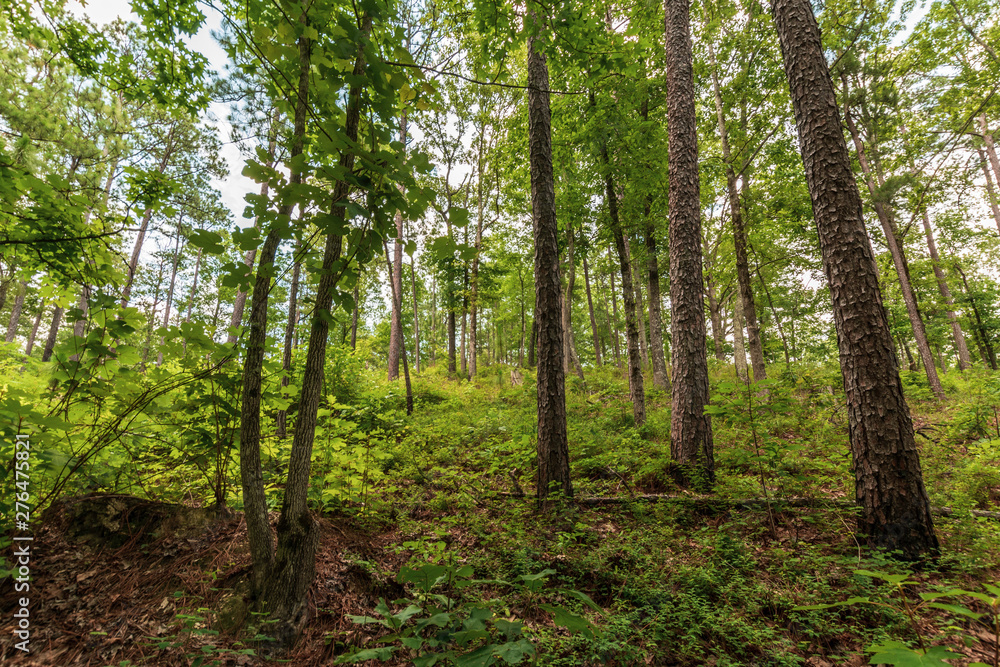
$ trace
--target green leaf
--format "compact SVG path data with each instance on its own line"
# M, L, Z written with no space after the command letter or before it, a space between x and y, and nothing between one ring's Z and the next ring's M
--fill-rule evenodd
M582 633L588 637L594 637L596 628L586 619L563 608L555 605L541 604L539 607L549 612L553 615L553 622L560 627L564 627L574 633Z
M854 574L880 579L892 584L899 585L916 582L908 582L907 578L911 575L910 571L900 575L894 575L885 573L866 570L855 570Z
M866 597L853 597L844 601L835 603L799 606L793 607L793 611L803 611L820 610L862 603L871 603L870 599Z
M349 664L363 662L369 660L374 660L385 661L390 659L396 647L381 647L379 648L365 649L354 653L343 656L336 660L337 664Z
M934 646L929 648L926 652L909 648L900 642L892 641L887 641L881 644L870 647L866 650L875 654L869 659L869 664L880 664L901 667L952 667L944 660L962 657L944 647Z
M519 664L524 658L533 656L535 652L534 646L527 639L521 639L517 641L508 642L494 649L494 655L501 659L504 663L512 665Z
M983 618L984 614L974 612L960 605L947 604L941 603L931 603L926 606L944 610L976 620Z

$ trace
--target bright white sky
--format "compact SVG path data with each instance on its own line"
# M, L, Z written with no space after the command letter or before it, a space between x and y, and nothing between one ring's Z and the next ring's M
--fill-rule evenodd
M222 194L223 203L231 210L237 223L243 225L243 211L246 205L244 199L245 193L259 191L259 186L241 174L245 160L236 146L230 142L231 127L227 121L228 109L223 103L212 103L210 110L212 116L205 121L216 127L223 145L222 154L229 166L229 176L221 181L213 179L213 184ZM90 3L79 0L69 0L67 5L72 12L79 16L85 15L98 25L104 25L120 17L124 19L138 22L138 17L132 12L129 0L96 0ZM189 41L191 47L205 55L214 70L221 71L228 60L226 55L211 36L211 31L221 28L220 16L217 12L202 5L201 9L206 13L207 19L200 32Z

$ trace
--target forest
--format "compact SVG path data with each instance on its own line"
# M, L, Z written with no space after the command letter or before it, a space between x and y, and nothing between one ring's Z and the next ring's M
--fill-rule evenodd
M524 0L108 0L5 0L0 3L0 470L0 663L15 665L445 665L820 667L867 665L1000 667L1000 0Z

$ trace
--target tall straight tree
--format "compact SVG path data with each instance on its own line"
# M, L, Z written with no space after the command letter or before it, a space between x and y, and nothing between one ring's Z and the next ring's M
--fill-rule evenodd
M694 101L693 66L689 18L689 0L665 0L666 73L669 147L669 235L672 362L672 383L671 456L683 465L700 469L706 483L714 481L714 452L710 418L704 413L709 397L701 244L700 197L697 152L697 128Z
M527 42L528 110L528 132L534 248L535 298L535 323L537 327L537 498L541 504L552 489L572 497L569 465L563 356L563 335L561 317L558 237L552 155L548 65L544 54L539 51L535 34L545 29L545 23L539 15L541 8L532 2L525 22L529 35Z
M899 378L891 334L878 283L878 269L864 225L861 197L852 171L832 81L824 55L819 29L808 0L771 0L791 95L805 171L819 237L823 264L830 288L848 411L849 429L859 509L858 529L871 546L901 551L904 557L915 559L939 549L931 518L929 500L924 487L912 423Z

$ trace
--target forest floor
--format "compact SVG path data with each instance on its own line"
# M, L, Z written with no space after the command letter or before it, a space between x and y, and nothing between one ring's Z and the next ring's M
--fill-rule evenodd
M727 377L724 368L713 371L714 422L718 476L714 501L676 487L669 462L667 395L652 390L649 424L633 428L623 378L607 370L571 384L569 399L571 455L576 499L539 512L531 496L533 384L511 386L509 369L492 370L476 384L449 382L431 372L416 382L417 413L406 418L397 388L371 376L348 396L337 396L316 443L314 501L322 530L315 583L310 595L311 620L293 653L269 660L254 631L220 632L220 612L249 570L243 514L198 510L202 497L173 498L175 505L111 494L64 499L51 508L34 538L31 653L24 657L5 641L0 662L21 665L326 665L355 650L396 646L390 658L363 664L422 664L369 617L397 616L398 636L423 637L418 652L450 650L463 655L484 644L524 637L535 653L521 664L564 666L591 665L831 666L868 664L873 646L895 641L951 648L949 664L996 663L996 629L954 610L931 607L919 593L953 592L945 601L971 612L986 612L984 603L957 591L987 592L983 585L1000 583L1000 524L970 510L996 510L1000 489L1000 438L990 438L996 428L991 375L951 380L949 402L935 405L914 377L905 380L919 433L925 477L934 506L952 508L952 517L935 516L942 556L917 568L860 547L855 535L846 430L835 368L796 368L771 384L765 401ZM4 584L0 605L0 633L11 638L16 595ZM283 449L277 445L264 460L269 475L280 480ZM476 618L488 618L486 630L470 636L447 628L475 629ZM870 600L827 609L797 609L809 605L835 604L850 598ZM902 594L892 577L910 572ZM614 499L598 505L579 501L597 497ZM439 581L419 582L420 571ZM412 603L422 610L400 615Z

